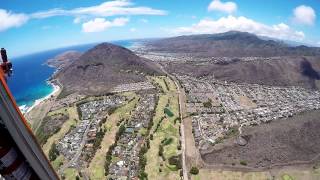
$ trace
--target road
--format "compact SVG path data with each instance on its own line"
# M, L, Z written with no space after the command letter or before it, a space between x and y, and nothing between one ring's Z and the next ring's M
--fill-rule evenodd
M73 165L73 163L77 163L76 162L79 158L82 152L82 150L84 146L86 143L87 139L87 135L89 131L91 123L91 120L89 125L88 123L88 125L83 135L83 136L80 146L76 153L70 161L62 166L59 170L58 172L61 176L62 175L65 169Z
M171 77L171 78L174 82L177 88L178 92L179 102L179 106L181 122L180 126L181 134L181 142L182 156L183 174L183 178L184 180L188 179L188 175L186 163L186 150L185 136L184 127L184 123L182 123L183 120L186 115L184 109L184 108L186 108L181 105L184 104L183 99L183 94L179 85L174 77Z

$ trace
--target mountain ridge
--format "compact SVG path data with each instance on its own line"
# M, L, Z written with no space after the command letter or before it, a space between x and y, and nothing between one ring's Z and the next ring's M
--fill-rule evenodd
M234 31L227 31L229 32L214 34L208 34L188 35L166 38L158 40L150 41L146 44L152 52L153 51L175 53L189 53L195 56L204 57L234 57L257 56L265 57L278 56L311 56L320 55L320 48L316 47L309 47L302 45L293 47L283 42L276 41L271 39L267 40L263 39L257 35L246 32Z

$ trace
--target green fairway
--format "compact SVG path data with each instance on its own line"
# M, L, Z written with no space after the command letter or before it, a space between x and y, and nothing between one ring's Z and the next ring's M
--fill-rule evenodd
M156 113L153 119L154 124L152 128L151 132L153 132L153 140L150 141L150 148L146 154L147 160L146 170L145 170L148 175L148 179L180 179L180 175L179 171L175 165L170 165L168 161L169 157L178 156L181 152L181 150L178 150L180 136L179 133L180 122L174 120L179 117L179 110L178 97L176 93L175 94L176 89L174 83L169 78L165 77L160 78L156 77L152 79L161 86L163 89L164 94L161 94L159 98L158 105L156 109ZM159 156L159 149L161 145L163 148L163 156Z

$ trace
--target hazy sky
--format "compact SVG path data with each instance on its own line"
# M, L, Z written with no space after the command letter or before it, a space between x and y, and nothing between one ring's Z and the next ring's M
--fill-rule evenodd
M320 0L269 0L265 1L249 0L233 0L229 1L221 0L116 0L112 1L94 0L0 0L0 46L7 48L11 56L18 56L29 53L73 45L114 40L154 37L165 37L185 34L216 33L232 30L246 31L259 35L288 40L303 42L320 47L320 28L319 20Z

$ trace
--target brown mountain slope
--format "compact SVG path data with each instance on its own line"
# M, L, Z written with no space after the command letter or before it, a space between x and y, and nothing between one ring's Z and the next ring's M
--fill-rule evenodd
M243 83L253 83L269 85L286 86L299 86L309 88L319 89L320 71L320 56L316 57L283 57L278 60L273 60L267 61L267 60L244 62L237 62L224 65L214 64L204 65L193 62L184 63L174 62L168 64L165 68L168 72L199 77L213 76L219 80Z
M184 36L163 39L150 41L147 44L147 45L151 51L167 52L176 53L189 53L193 56L206 57L237 57L256 56L260 57L281 56L309 56L320 55L320 48L313 47L301 46L292 47L282 42L271 40L264 40L256 35L245 32L231 31L226 33L214 34L207 34Z
M145 75L161 74L161 72L153 63L138 56L128 49L108 43L104 43L99 45L98 45L85 53L77 60L73 62L70 66L60 71L56 76L63 85L65 94L77 92L88 94L99 94L108 92L113 87L120 84L137 82L146 80Z

